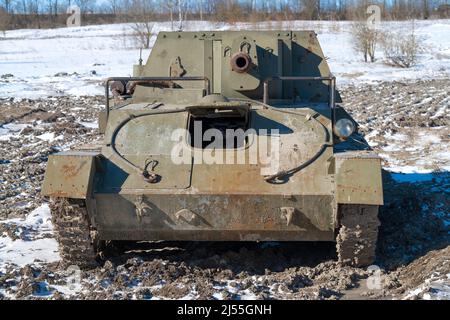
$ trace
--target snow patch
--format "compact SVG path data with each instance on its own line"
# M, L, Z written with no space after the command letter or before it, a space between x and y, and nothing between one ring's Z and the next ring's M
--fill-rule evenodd
M62 134L55 137L55 133L53 132L48 132L41 135L37 136L38 139L45 141L52 142L56 140L62 140L63 138Z
M14 240L4 233L0 238L0 269L4 269L7 264L14 264L20 266L32 263L36 261L47 262L59 261L58 246L56 240L48 235L53 231L53 227L51 220L50 210L48 204L44 204L29 213L25 219L21 219L17 218L0 221L0 224L18 228L23 228L30 231L25 237Z

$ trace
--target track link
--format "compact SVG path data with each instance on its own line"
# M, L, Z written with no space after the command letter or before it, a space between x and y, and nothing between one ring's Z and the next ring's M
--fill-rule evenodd
M380 224L378 217L378 211L379 207L374 205L341 205L339 215L340 223L340 227L337 239L337 252L339 262L343 265L349 265L357 267L362 267L370 265L375 261L375 254L378 235L378 228Z
M97 264L97 249L96 231L92 230L90 224L85 202L84 200L63 198L51 198L50 205L55 234L59 245L59 250L63 266L66 267L72 265L76 265L81 268L86 269L95 267Z

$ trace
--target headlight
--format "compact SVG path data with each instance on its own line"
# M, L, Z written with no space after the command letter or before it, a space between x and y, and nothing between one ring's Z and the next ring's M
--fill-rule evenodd
M345 140L349 137L355 132L356 128L354 122L349 119L345 118L344 118L337 121L334 127L334 133L340 138Z

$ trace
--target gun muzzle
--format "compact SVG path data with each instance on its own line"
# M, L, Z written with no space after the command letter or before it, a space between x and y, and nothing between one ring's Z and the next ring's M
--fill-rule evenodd
M250 69L251 65L251 59L249 55L243 52L236 52L231 58L230 62L232 70L239 73L245 73Z

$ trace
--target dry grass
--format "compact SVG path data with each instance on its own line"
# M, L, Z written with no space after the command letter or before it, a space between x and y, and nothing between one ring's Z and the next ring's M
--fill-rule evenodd
M415 65L418 60L418 55L423 49L422 39L415 34L415 26L414 21L411 24L411 28L409 32L405 33L398 33L386 32L381 39L381 43L384 53L385 63L389 65L404 68L409 68Z

